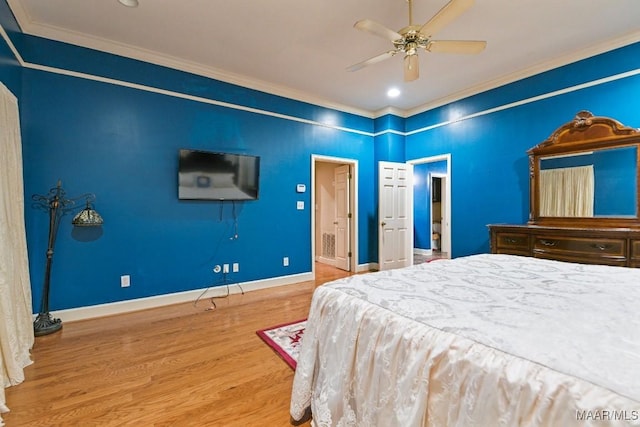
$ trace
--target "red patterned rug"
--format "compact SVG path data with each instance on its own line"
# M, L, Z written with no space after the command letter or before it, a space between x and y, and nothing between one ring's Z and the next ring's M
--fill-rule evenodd
M257 331L257 335L279 355L292 369L296 368L299 349L306 325L306 319L298 321L284 324Z

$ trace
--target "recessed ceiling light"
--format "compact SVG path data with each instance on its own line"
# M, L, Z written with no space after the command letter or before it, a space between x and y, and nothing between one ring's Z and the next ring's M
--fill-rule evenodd
M127 7L132 7L130 8L138 7L138 0L118 0L121 4Z
M401 93L399 89L397 88L392 88L387 91L387 96L391 98L393 98L398 97Z

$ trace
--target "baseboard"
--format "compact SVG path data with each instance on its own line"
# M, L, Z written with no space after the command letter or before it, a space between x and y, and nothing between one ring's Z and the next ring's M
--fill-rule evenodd
M379 264L377 263L368 263L364 264L359 264L356 269L356 272L360 273L365 272L378 271L379 269Z
M433 250L431 249L426 249L414 248L413 250L413 254L416 255L418 255L429 256L433 254Z
M336 266L336 262L335 258L329 258L321 256L319 256L317 260L317 262L320 262L324 264L330 265L335 267Z
M213 288L207 288L130 300L68 309L51 312L52 316L60 319L64 322L68 322L113 315L174 304L194 301L206 291L206 298L225 295L227 291L226 285ZM228 285L230 294L241 293L240 285L246 294L246 292L299 283L314 279L311 272L241 283Z

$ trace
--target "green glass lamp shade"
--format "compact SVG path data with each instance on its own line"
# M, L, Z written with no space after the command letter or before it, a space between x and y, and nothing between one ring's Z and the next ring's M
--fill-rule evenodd
M103 219L87 202L87 206L81 211L73 218L72 223L75 226L101 226L103 223Z

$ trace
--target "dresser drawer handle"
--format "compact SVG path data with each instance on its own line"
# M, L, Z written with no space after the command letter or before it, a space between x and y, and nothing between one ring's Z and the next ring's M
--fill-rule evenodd
M506 237L505 240L507 243L514 244L519 242L519 239L512 238L508 237Z
M603 251L612 247L612 246L608 244L598 243L594 243L590 245L593 248Z
M557 241L542 239L541 238L540 243L545 246L550 247L556 246L557 242Z

